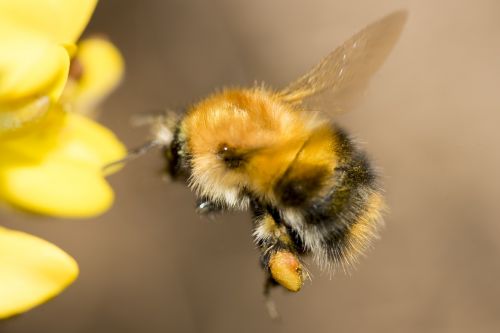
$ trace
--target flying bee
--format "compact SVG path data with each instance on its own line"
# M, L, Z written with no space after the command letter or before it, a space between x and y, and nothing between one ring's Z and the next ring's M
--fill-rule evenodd
M340 111L349 111L367 85L370 78L383 63L398 39L408 15L403 11L393 13L370 25L345 42L305 75L279 91L258 85L247 89L225 89L208 97L189 107L183 116L165 115L154 119L155 137L142 151L154 146L162 146L167 164L167 170L172 179L185 182L198 196L197 209L203 214L233 210L247 210L251 211L254 227L253 237L261 253L261 262L268 276L266 291L273 285L280 285L291 291L299 291L307 274L302 259L304 255L311 254L319 265L326 269L345 268L356 262L357 258L369 247L380 223L384 202L377 175L365 154L344 130L331 121L331 116Z

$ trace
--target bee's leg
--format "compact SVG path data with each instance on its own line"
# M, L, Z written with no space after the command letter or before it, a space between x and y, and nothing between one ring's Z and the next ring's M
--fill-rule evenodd
M225 212L223 211L227 210L224 206L213 201L205 197L202 197L197 199L196 204L196 211L198 214L210 217L218 213Z
M269 274L270 281L266 284L265 293L269 293L270 288L273 284L279 284L289 291L296 292L300 290L302 286L304 277L303 272L303 267L298 254L294 240L290 235L285 225L278 223L271 213L266 212L262 214L257 214L254 218L256 226L253 234L257 244L260 248L262 252L261 261L264 268Z
M265 296L269 296L273 288L279 286L279 283L274 280L270 274L269 273L265 282L264 289L264 294Z
M197 198L196 203L196 210L198 214L210 217L213 217L218 214L230 211L235 211L244 210L240 207L246 207L245 205L250 200L243 193L240 198L241 206L237 206L233 207L229 206L223 202L211 200L209 197L204 196Z
M269 315L272 320L279 320L280 316L273 298L271 296L271 289L279 285L272 277L269 273L265 283L264 289L264 293L266 308Z
M271 296L271 289L280 285L289 291L296 292L301 289L303 282L303 278L302 265L300 261L294 240L290 235L285 225L279 223L279 216L268 211L254 207L254 219L255 225L254 236L257 244L261 250L261 263L267 274L267 278L264 287L264 294L266 307L269 315L274 321L280 318L274 301Z

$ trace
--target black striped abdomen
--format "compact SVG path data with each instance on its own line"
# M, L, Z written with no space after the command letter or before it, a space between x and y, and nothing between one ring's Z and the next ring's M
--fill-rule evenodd
M352 263L369 246L371 239L375 236L375 232L380 219L380 212L383 208L383 200L376 175L364 153L357 148L345 132L335 126L332 130L332 147L331 152L336 158L335 170L326 177L321 171L308 175L314 179L298 180L298 184L294 184L297 180L288 181L280 179L281 189L293 188L306 189L300 196L291 194L297 200L290 205L283 201L285 207L281 211L284 222L290 226L298 236L297 242L313 253L319 263L326 266L333 264L344 265ZM286 198L291 195L283 193L281 197ZM305 198L302 202L296 198Z

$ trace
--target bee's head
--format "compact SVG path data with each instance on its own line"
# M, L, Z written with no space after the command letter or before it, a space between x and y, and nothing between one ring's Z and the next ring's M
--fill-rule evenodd
M190 157L191 172L190 185L199 194L233 207L240 205L241 193L249 191L257 195L267 195L277 176L284 171L296 153L299 142L303 141L302 134L306 125L300 119L300 114L281 102L278 98L260 90L229 90L208 98L193 107L187 114L182 124L181 132L185 135Z
M165 158L166 164L165 168L166 176L174 180L182 179L186 175L186 171L184 167L185 162L185 158L183 158L183 144L179 140L179 123L180 117L177 112L170 111L164 112L164 111L160 113L137 115L133 118L133 124L137 126L142 125L149 125L153 138L150 142L149 145L161 148L163 157Z

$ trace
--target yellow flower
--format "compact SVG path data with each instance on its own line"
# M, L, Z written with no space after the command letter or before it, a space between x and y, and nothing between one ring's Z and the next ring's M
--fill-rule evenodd
M82 42L80 50L75 44L86 25L96 5L96 0L0 0L0 200L19 208L37 213L63 217L87 217L99 214L109 208L113 200L113 192L104 178L102 167L109 162L123 158L126 149L111 131L86 117L120 80L123 72L123 62L119 53L112 44L102 39L95 38ZM58 294L78 276L78 266L72 258L54 245L30 235L0 227L0 319L24 312ZM82 75L73 75L78 65Z
M10 230L0 227L0 320L28 310L48 300L58 294L67 286L74 281L78 274L78 267L75 260L54 245L43 240L25 233Z
M85 39L78 44L78 48L72 61L71 72L62 97L63 103L68 104L72 111L89 116L94 116L97 111L98 104L116 87L121 80L123 75L123 60L119 51L114 45L104 38L98 36Z
M41 1L33 0L0 0L0 98L0 198L14 206L37 213L63 217L88 217L100 214L108 209L113 201L113 192L104 177L101 167L110 162L123 158L126 152L124 147L109 130L98 124L77 114L88 114L118 84L123 72L123 61L119 52L113 45L104 39L94 38L82 42L78 50L74 44L87 22L95 6L96 1L72 0ZM81 75L67 77L70 70L70 60L75 67L81 67Z
M50 117L46 118L43 125L32 129L29 133L15 139L0 142L0 150L3 156L0 161L0 194L3 199L18 207L42 214L71 217L85 217L99 214L108 209L113 199L113 192L103 177L102 166L123 156L125 150L110 131L91 120L77 114L65 113L53 106Z

